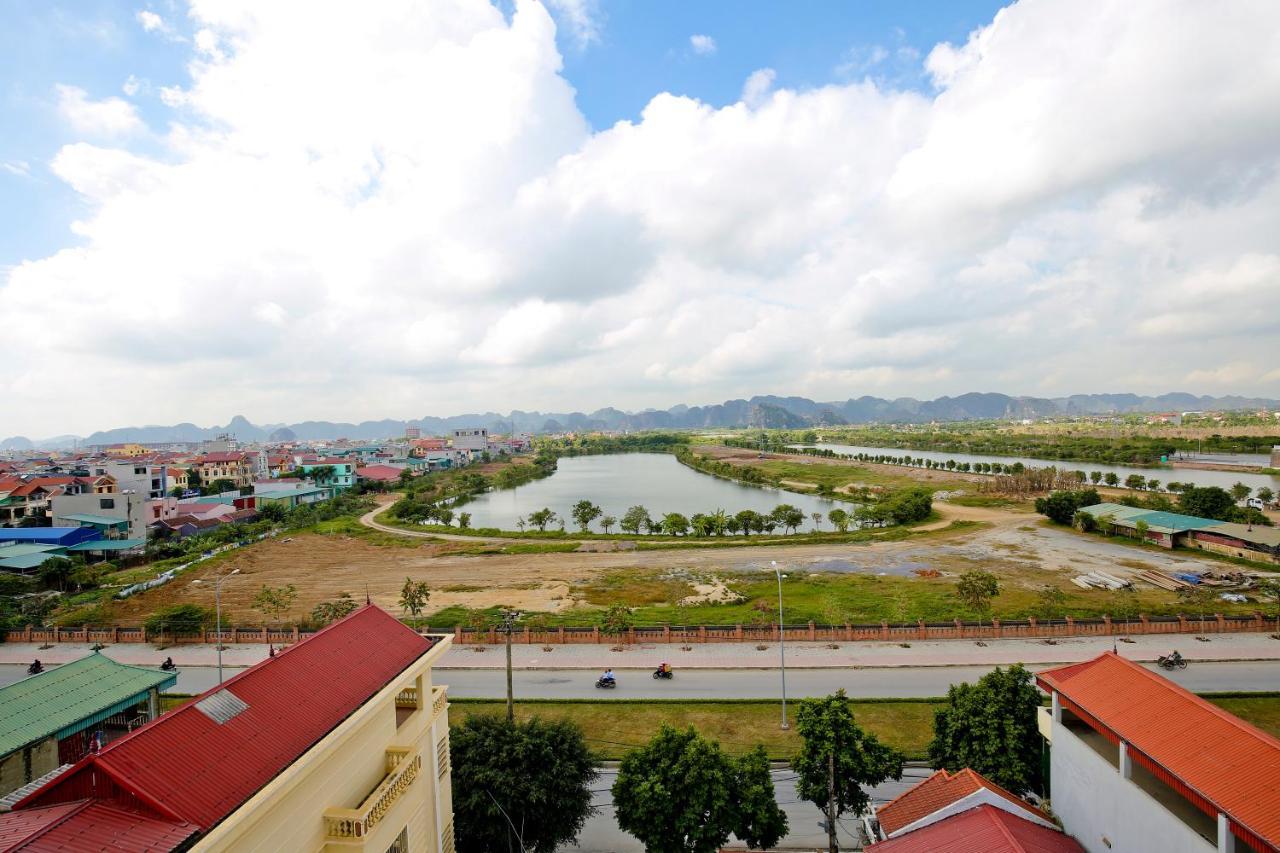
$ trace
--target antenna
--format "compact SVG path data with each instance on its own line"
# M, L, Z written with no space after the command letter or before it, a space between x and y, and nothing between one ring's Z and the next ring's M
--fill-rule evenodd
M369 605L371 604L371 600L369 590L368 584L366 582L366 604Z

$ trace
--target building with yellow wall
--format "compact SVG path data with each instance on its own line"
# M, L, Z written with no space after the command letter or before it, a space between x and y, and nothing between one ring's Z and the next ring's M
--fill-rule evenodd
M0 836L7 832L6 820L39 827L40 837L110 837L121 821L134 821L122 847L119 833L111 850L287 851L454 853L446 691L432 681L431 666L451 643L448 637L423 637L371 604L89 757L16 804L13 815L0 816Z

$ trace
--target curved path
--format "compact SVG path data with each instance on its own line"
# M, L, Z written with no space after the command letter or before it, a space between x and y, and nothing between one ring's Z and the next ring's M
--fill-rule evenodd
M518 540L484 536L412 531L386 525L374 520L377 516L389 509L394 501L388 500L379 504L376 508L361 516L359 520L362 525L385 533L407 537L433 540L474 542L509 542Z

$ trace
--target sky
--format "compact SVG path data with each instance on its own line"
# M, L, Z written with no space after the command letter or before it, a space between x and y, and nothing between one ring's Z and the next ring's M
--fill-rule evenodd
M827 400L991 392L1038 395L1118 392L1280 395L1280 5L1264 0L1100 0L1083 16L1076 2L701 2L557 0L398 0L356 5L238 0L92 0L0 3L0 354L0 434L40 438L117 426L182 422L220 424L241 413L257 423L416 417L473 411L639 409L779 392Z

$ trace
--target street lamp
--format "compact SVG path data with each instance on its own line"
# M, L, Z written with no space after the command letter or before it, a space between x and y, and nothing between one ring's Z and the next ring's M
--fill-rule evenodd
M223 669L222 654L223 648L221 634L221 624L220 591L222 583L231 576L238 574L240 570L237 568L228 573L217 578L214 583L215 587L216 623L217 641L216 639L217 655L218 679L219 686L223 681ZM192 582L198 584L202 583L202 579L197 579Z
M781 582L786 576L779 569L776 561L771 561L771 565L777 578L779 607L780 670L781 674L781 689L782 695L781 718L781 730L789 729L786 712L785 652L785 621L783 611L782 586Z

